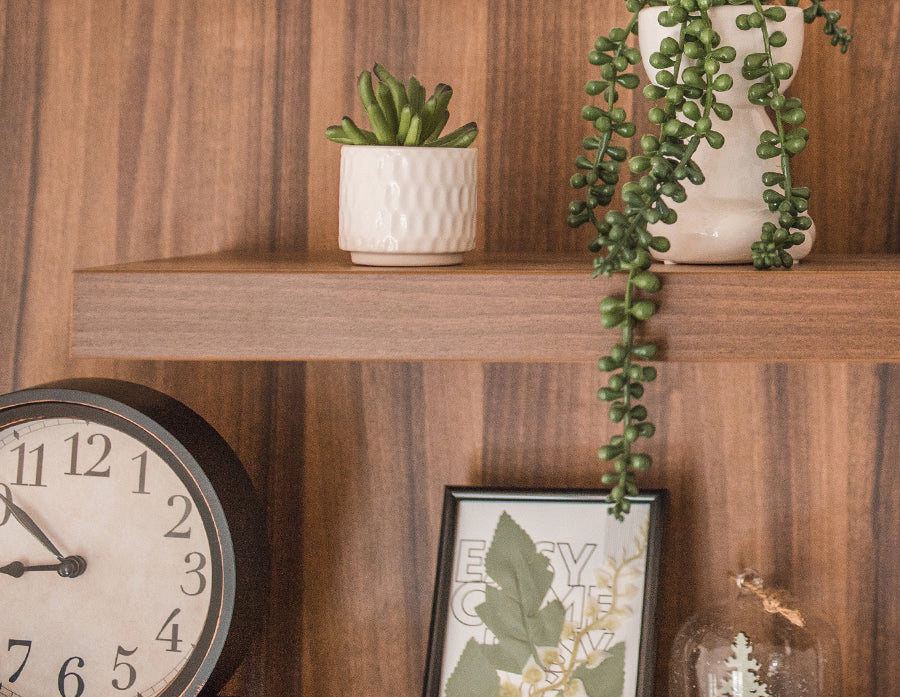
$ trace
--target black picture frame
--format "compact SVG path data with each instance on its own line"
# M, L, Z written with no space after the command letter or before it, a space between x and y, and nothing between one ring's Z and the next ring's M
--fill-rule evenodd
M505 684L508 695L526 679L536 679L535 666L543 671L543 683L578 676L588 697L601 691L599 680L622 680L622 697L652 697L655 662L655 618L663 518L668 493L663 490L646 491L633 498L631 511L621 523L608 513L607 489L521 489L486 487L447 487L445 491L424 685L423 697L452 697L488 694ZM509 666L520 666L527 650L515 629L500 639L487 625L494 624L501 636L509 627L495 613L512 595L534 611L537 589L530 598L509 589L532 585L510 579L537 574L540 590L547 585L547 572L552 572L549 589L532 619L535 635L555 631L561 610L564 614L563 635L575 628L568 647L561 638L554 656L551 644L530 651L523 673L516 674ZM607 630L582 631L589 606L595 627L606 612ZM512 575L506 575L515 557L531 560ZM591 564L598 574L592 585L587 577ZM620 585L626 572L632 577L626 590ZM603 578L617 579L601 590ZM507 584L500 583L487 572L489 568ZM613 567L632 559L616 573ZM572 649L579 657L571 664Z

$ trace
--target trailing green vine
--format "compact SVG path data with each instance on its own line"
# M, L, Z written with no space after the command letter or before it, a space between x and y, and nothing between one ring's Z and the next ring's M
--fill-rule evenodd
M781 93L780 82L792 77L794 68L788 63L775 63L771 49L786 45L787 38L783 32L777 31L770 35L764 18L778 23L785 20L785 10L781 7L771 7L764 10L760 0L753 0L754 13L738 16L737 27L743 30L760 30L765 51L748 55L742 68L742 75L749 80L763 79L749 87L748 98L752 104L770 107L774 113L777 132L766 130L761 134L757 154L762 159L780 158L780 171L766 173L762 182L768 187L779 186L782 190L767 189L762 197L771 211L779 213L778 226L770 222L764 225L760 241L753 244L752 255L754 266L759 269L778 267L791 268L794 259L787 250L805 241L803 232L812 226L811 218L802 214L807 210L810 191L807 187L794 187L791 169L791 158L805 149L810 133L802 126L807 116L798 97L787 98Z
M746 97L754 104L772 107L776 130L762 132L757 153L762 159L779 159L779 172L766 172L764 200L771 211L778 213L777 223L767 222L751 251L754 266L760 269L792 266L789 248L803 243L812 220L805 215L811 191L794 184L790 159L804 150L810 134L802 125L807 117L799 99L782 95L781 83L792 76L794 66L774 60L772 50L788 42L783 31L769 31L766 21L783 22L787 11L772 0L625 0L631 18L624 28L614 28L596 40L587 60L600 69L600 79L591 79L584 89L589 96L601 98L601 105L584 105L580 115L592 124L596 133L583 139L585 154L577 155L570 185L585 196L569 204L568 225L574 228L589 224L596 234L590 245L594 257L594 276L624 275L624 293L605 298L600 304L602 327L621 330L621 338L598 363L599 370L608 373L607 385L598 391L599 399L609 404L609 419L622 427L598 452L599 458L611 466L601 479L610 488L610 512L620 519L631 509L628 497L638 494L637 473L651 468L651 456L639 448L638 440L654 436L655 428L640 400L657 371L644 363L656 356L656 344L638 341L639 326L656 314L657 306L651 297L661 289L660 277L650 269L654 252L665 253L670 245L664 236L652 233L648 226L677 221L676 205L688 199L684 181L697 185L704 183L704 174L692 158L700 147L722 148L726 139L714 128L716 120L728 121L733 110L716 96L733 88L732 78L720 66L735 61L736 49L722 44L709 16L709 9L725 5L748 5L748 12L737 19L739 29L761 31L764 51L747 56L741 74L753 82ZM648 60L657 73L654 84L646 85L642 94L653 103L647 118L659 131L645 134L639 140L640 152L632 156L615 138L632 139L638 130L619 103L619 89L635 90L641 82L633 68L643 60L640 51L627 43L637 33L639 11L650 6L668 7L659 16L660 25L679 28L678 38L666 37ZM845 53L853 36L839 24L840 12L825 10L822 0L812 0L802 13L807 24L821 17L832 43ZM622 176L621 165L626 161L635 179L621 186L621 206L610 208ZM798 6L801 0L785 0L786 6Z

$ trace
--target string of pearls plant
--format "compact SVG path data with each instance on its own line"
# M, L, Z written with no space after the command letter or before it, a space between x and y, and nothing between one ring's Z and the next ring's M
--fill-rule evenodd
M805 149L810 134L803 126L807 115L799 98L782 95L781 82L791 77L795 66L774 60L772 50L788 42L784 31L770 31L766 20L775 24L785 21L785 6L797 7L802 0L689 0L625 0L631 21L597 38L587 60L600 71L600 78L587 82L586 93L601 102L582 107L581 116L593 124L595 133L582 140L586 154L577 155L570 185L586 194L569 205L568 225L573 228L589 224L597 235L589 245L594 257L594 276L620 274L625 277L624 294L605 298L600 304L602 327L621 331L621 338L597 364L600 370L609 374L607 385L599 390L598 398L609 404L609 418L623 429L598 450L599 459L612 465L601 480L610 488L610 513L621 520L630 508L628 497L638 494L637 473L651 468L651 457L636 446L639 439L653 437L655 429L643 404L644 384L655 380L658 371L642 362L656 356L656 344L636 342L637 326L657 314L657 305L650 297L661 289L660 277L650 270L653 251L664 253L671 247L666 237L650 232L649 225L675 222L678 214L672 205L687 200L686 181L700 186L706 178L692 158L700 147L722 148L725 138L715 128L715 120L730 121L733 109L716 97L734 87L732 76L720 72L721 65L736 60L736 48L724 44L714 28L708 12L719 5L748 6L735 22L740 30L760 32L763 50L746 57L741 74L753 82L746 97L753 104L771 107L776 129L762 132L756 155L779 164L764 175L764 200L778 221L765 223L751 249L755 268L790 268L793 263L789 248L803 243L811 222L806 213L811 192L793 181L791 159ZM642 94L653 104L647 118L659 131L639 136L640 152L630 157L627 149L613 140L634 138L638 129L618 103L620 89L635 90L641 83L633 68L643 60L639 49L629 45L629 37L638 33L638 12L652 6L669 8L658 16L661 26L679 28L678 38L665 38L648 62L658 71L655 84L646 85ZM822 0L808 0L803 12L806 24L821 19L832 44L846 53L852 37L839 23L840 12L826 10ZM621 186L621 206L597 213L613 202L626 160L635 180Z

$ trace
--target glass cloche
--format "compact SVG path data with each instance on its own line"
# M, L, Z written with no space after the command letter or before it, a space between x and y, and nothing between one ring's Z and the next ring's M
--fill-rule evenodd
M735 577L737 594L732 602L711 608L692 617L680 629L674 641L670 671L670 697L841 697L841 662L839 641L827 622L796 610L785 593L767 589L756 571L748 570Z

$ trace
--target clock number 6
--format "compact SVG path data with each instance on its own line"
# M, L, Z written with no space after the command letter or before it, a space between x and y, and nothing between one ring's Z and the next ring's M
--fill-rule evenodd
M75 661L78 668L83 668L85 664L82 658L75 656L66 660L60 670L58 677L58 690L61 697L81 697L84 691L84 681L81 676L73 671L68 671L69 664ZM73 696L66 693L66 682L68 678L74 678L76 686L76 690Z

